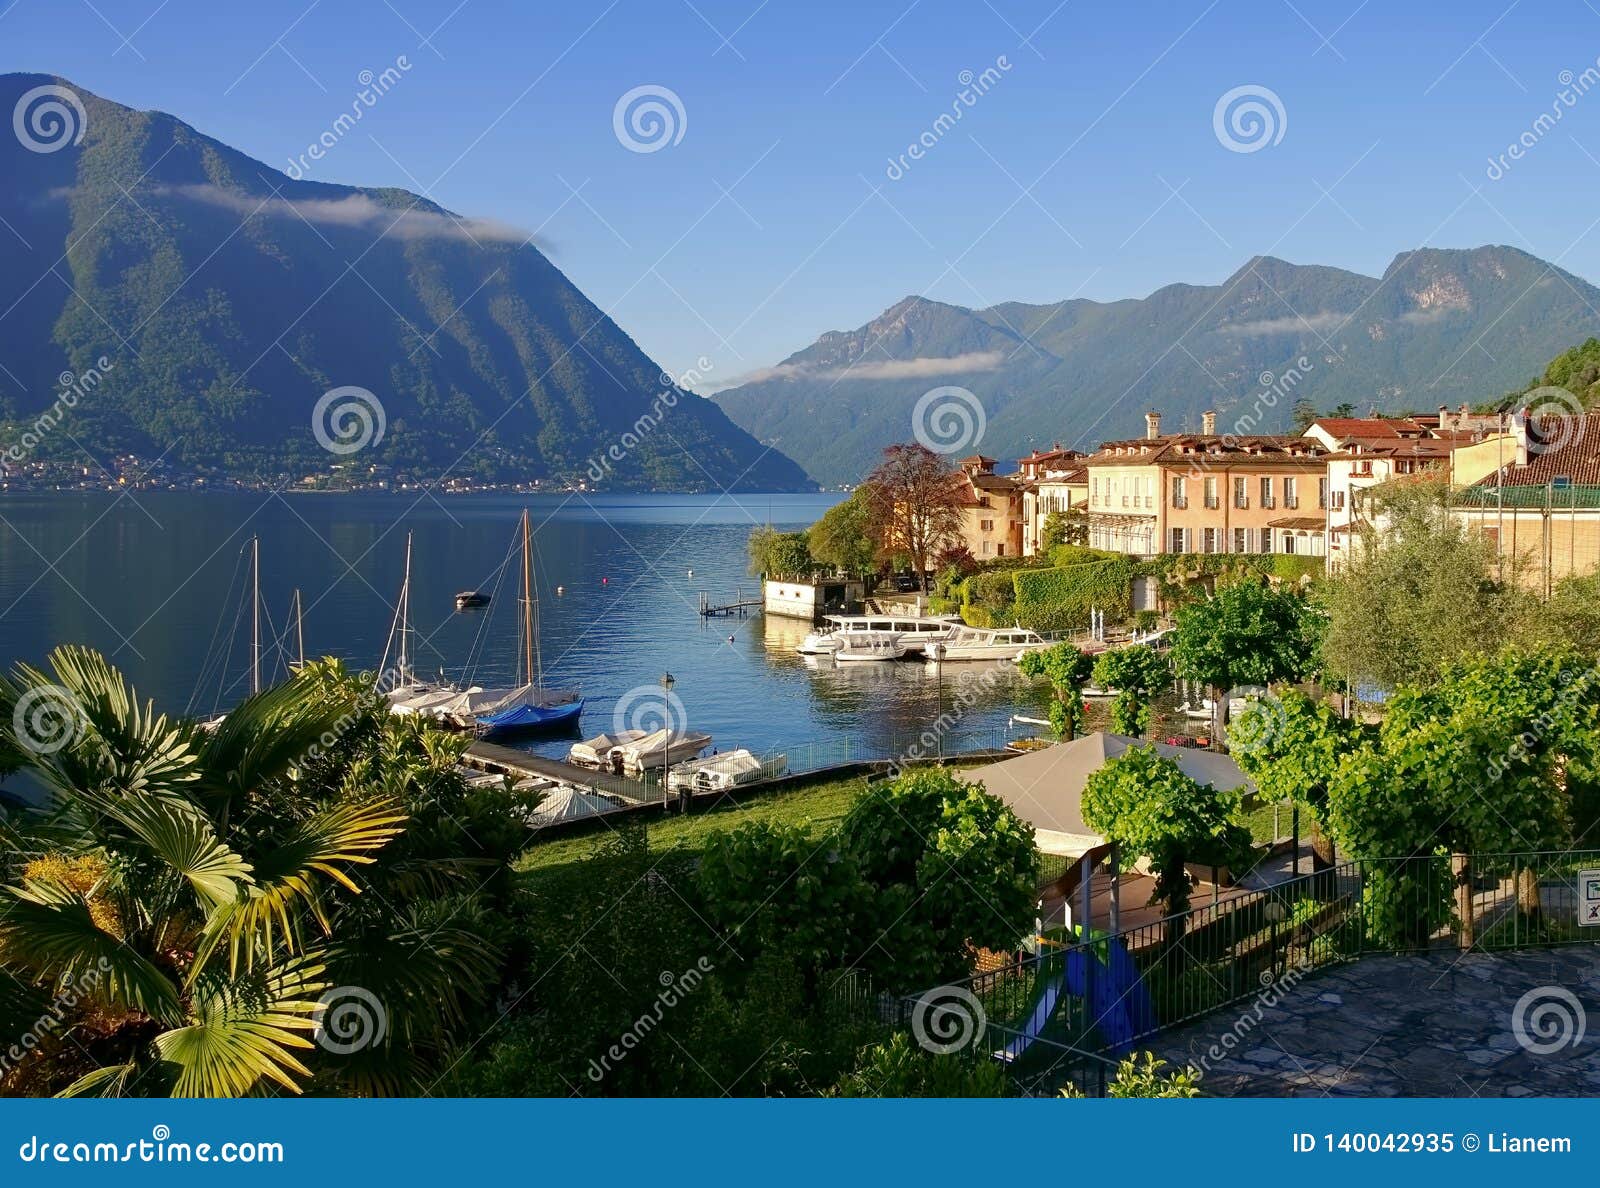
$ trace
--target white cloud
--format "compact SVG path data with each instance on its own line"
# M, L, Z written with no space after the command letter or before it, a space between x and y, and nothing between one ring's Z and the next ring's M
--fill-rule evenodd
M1261 336L1296 333L1322 333L1338 329L1346 323L1347 315L1329 311L1305 316L1297 315L1252 321L1224 324L1218 327L1220 333L1241 336Z
M721 390L742 385L777 380L806 379L835 380L875 380L882 381L925 378L992 371L1004 365L1004 354L999 351L985 351L945 357L922 357L907 359L862 360L844 367L785 363L749 372L732 378L714 390Z
M361 193L338 199L305 199L261 198L209 184L158 187L163 192L224 209L242 216L297 217L315 225L361 229L400 239L448 238L466 241L525 242L530 238L525 232L493 220L456 218L427 209L383 206Z

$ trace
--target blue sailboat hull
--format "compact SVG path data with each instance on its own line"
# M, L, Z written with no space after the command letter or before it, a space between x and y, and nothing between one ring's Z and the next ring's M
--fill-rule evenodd
M584 699L580 698L570 702L553 706L521 705L491 716L476 718L478 723L488 735L556 728L576 723L584 706Z

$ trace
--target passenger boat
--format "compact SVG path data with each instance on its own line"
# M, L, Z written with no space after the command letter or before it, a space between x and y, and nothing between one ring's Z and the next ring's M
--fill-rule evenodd
M809 633L797 649L803 655L827 654L837 651L845 633L855 631L891 632L902 636L907 652L921 652L926 641L945 638L952 629L961 625L960 616L950 615L926 616L902 616L874 614L828 616L825 620L829 627Z
M454 601L458 611L473 608L479 608L489 605L491 598L490 594L475 590L467 590L456 593Z
M907 648L902 635L891 631L851 631L841 633L839 646L832 653L836 663L889 661L898 659L906 654Z
M697 758L713 741L711 735L700 732L669 730L662 729L652 732L634 741L616 748L612 754L614 766L618 763L628 774L637 775L646 770L668 767L683 761Z
M941 643L941 659L945 661L1014 660L1028 652L1042 650L1052 646L1035 631L1019 627L995 629L968 627L963 626L953 630Z
M592 769L608 768L613 750L643 738L647 732L635 729L611 733L604 733L591 739L576 743L568 751L567 762L574 765Z

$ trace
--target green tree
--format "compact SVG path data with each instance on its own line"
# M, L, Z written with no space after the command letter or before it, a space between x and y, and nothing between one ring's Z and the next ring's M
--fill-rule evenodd
M808 531L808 542L811 555L819 563L847 574L867 574L875 567L878 545L872 534L873 516L870 491L858 488L849 498L829 509Z
M854 861L870 890L863 951L850 963L867 969L881 985L900 990L920 989L969 974L972 946L1008 951L1026 934L1034 919L1038 859L1032 828L980 784L960 782L944 768L920 768L863 793L840 823L840 858Z
M1495 656L1479 656L1449 664L1426 686L1401 688L1390 698L1384 720L1374 739L1364 740L1340 759L1328 790L1328 820L1342 850L1357 857L1392 860L1373 868L1381 876L1368 926L1386 941L1418 941L1444 919L1449 884L1431 855L1528 853L1570 847L1589 786L1600 728L1600 689L1593 666L1573 653L1508 651ZM1461 870L1456 880L1458 920L1471 937L1470 871ZM1521 875L1521 908L1530 915L1538 914L1537 883Z
M1087 546L1089 533L1087 513L1078 507L1066 511L1054 511L1047 514L1041 532L1039 552L1047 553L1056 546L1065 544Z
M1148 728L1151 716L1151 701L1157 692L1169 682L1171 674L1169 661L1149 645L1135 645L1111 649L1102 653L1094 663L1093 680L1100 688L1118 690L1111 706L1112 727L1115 732L1141 737Z
M1336 714L1330 707L1290 688L1251 703L1233 722L1229 731L1229 754L1255 783L1260 800L1269 805L1289 800L1307 809L1313 829L1313 850L1319 867L1327 865L1334 855L1327 833L1328 789L1340 759L1356 747L1367 729Z
M1534 599L1518 585L1515 572L1497 573L1493 547L1448 513L1448 487L1437 482L1395 482L1371 489L1349 564L1327 584L1325 596L1329 619L1323 650L1324 665L1331 674L1388 689L1429 680L1450 660L1482 652L1484 640L1523 641L1537 617Z
M1181 607L1175 616L1172 661L1179 677L1201 681L1216 704L1216 723L1220 726L1224 712L1223 693L1237 687L1300 679L1310 673L1317 654L1318 616L1300 593L1275 589L1262 581L1247 579L1219 587L1211 598Z
M1107 838L1120 844L1130 856L1147 856L1156 878L1152 901L1163 901L1167 915L1177 917L1187 911L1190 883L1184 864L1191 861L1221 865L1233 863L1250 851L1249 830L1243 825L1240 793L1198 783L1151 747L1129 749L1088 776L1080 803L1085 823ZM1182 920L1177 918L1172 926L1172 941L1182 936Z
M1052 727L1058 735L1070 741L1075 737L1085 718L1082 690L1090 678L1094 660L1068 643L1060 643L1049 648L1023 653L1018 662L1018 668L1025 675L1032 677L1045 676L1052 682L1056 696L1049 709Z
M769 526L760 526L752 530L748 543L751 572L756 575L796 579L808 577L816 566L809 551L806 533L781 533Z

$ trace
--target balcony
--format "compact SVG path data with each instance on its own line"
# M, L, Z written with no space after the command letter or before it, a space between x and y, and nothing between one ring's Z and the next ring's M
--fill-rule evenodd
M1188 501L1186 497L1182 496L1174 496L1171 505L1174 509L1181 510L1186 510L1188 507Z

